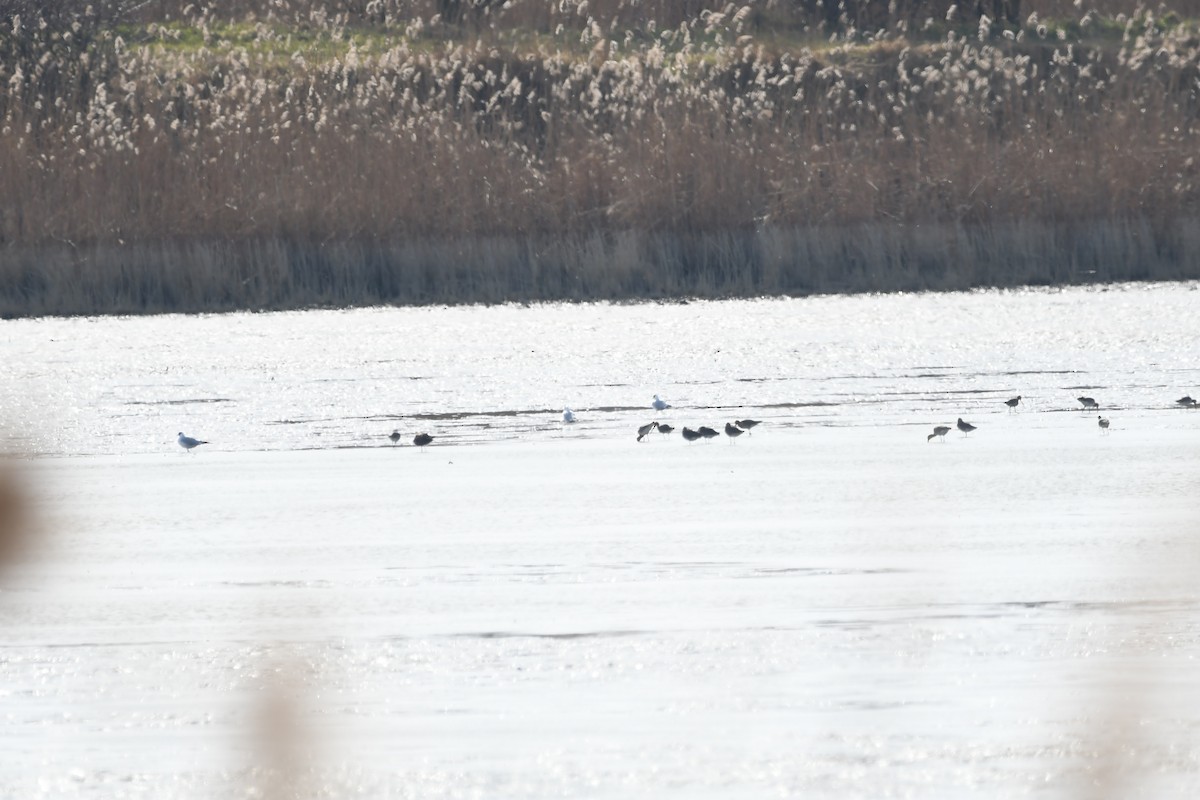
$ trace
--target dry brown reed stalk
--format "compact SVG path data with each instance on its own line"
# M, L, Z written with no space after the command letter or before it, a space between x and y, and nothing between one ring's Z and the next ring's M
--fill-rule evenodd
M519 21L547 4L395 0L366 4L289 1L253 7L207 4L144 6L56 17L52 25L12 19L0 39L0 298L5 314L175 310L368 302L481 301L672 292L704 294L922 288L883 261L864 271L852 246L830 267L844 231L867 225L883 243L898 224L927 246L906 256L945 276L927 284L973 285L966 271L954 275L957 253L920 229L965 229L996 265L1023 253L1047 266L1026 278L1024 268L984 270L994 283L1053 282L1077 254L1033 247L1077 240L1076 229L1110 225L1124 250L1151 251L1152 259L1104 270L1121 278L1188 276L1196 266L1176 245L1198 210L1196 139L1200 102L1198 32L1151 10L1100 20L1081 5L1066 28L1031 13L1021 24L939 22L925 38L900 25L867 36L846 19L832 37L805 35L802 3L781 38L754 28L761 15L782 13L775 3L728 6L699 2L555 4L548 21ZM756 235L828 229L823 260L759 263ZM1015 243L1007 232L1028 221L1057 227L1055 234ZM606 275L598 253L630 240L654 244L623 251ZM573 243L588 243L589 251L564 256ZM474 259L455 264L455 247Z
M24 485L15 467L10 463L0 460L0 574L11 568L27 550L29 544L31 521L29 503Z
M249 775L252 783L248 789L254 796L269 800L296 800L317 795L312 780L315 766L312 738L307 717L306 704L309 694L303 674L305 666L293 655L275 658L264 665L251 720L252 756L254 763Z

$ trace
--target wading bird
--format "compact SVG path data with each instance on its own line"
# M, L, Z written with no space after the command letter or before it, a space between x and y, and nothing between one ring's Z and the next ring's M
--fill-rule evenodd
M674 428L668 424L659 424L657 427L658 432L661 434L667 435L673 432Z
M976 430L976 426L964 421L962 418L957 418L957 428L963 432L964 436L968 435L972 431Z
M701 434L685 426L682 429L681 433L684 439L689 442L693 442L702 437Z
M388 437L394 446L400 440L401 436L397 430L394 430Z
M434 437L426 433L420 433L414 437L413 442L414 445L422 449L433 441Z
M706 439L710 439L719 436L718 432L705 426L702 426L697 429L697 433L702 437Z
M1098 408L1098 403L1094 398L1082 396L1077 398L1078 402L1080 402L1084 409Z
M752 432L751 429L762 423L760 421L749 419L743 420L735 420L734 424L747 432Z
M658 422L652 422L638 428L638 433L636 441L640 442L647 435L658 427Z
M944 443L944 438L950 429L948 426L936 426L933 430L933 432L927 436L927 442L931 441L934 438L939 436Z
M1005 405L1009 408L1010 411L1015 410L1018 406L1022 398L1021 396L1016 396L1016 397L1005 401Z
M1181 406L1195 408L1197 405L1197 401L1189 396L1185 395L1185 396L1177 400L1176 403Z
M1098 425L1102 432L1103 433L1107 433L1109 429L1110 425L1110 420L1106 418L1105 419L1102 415L1098 415Z
M726 435L730 437L730 443L732 444L737 437L745 433L745 431L731 423L726 422L724 429Z
M178 444L186 450L190 452L193 448L209 443L206 441L200 440L187 436L183 432L179 432L177 440Z
M655 394L653 399L652 406L656 411L662 411L672 407L669 403L664 400L657 394Z

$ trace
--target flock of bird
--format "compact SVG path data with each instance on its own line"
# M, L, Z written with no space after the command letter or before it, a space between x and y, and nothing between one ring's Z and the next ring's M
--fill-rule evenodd
M931 434L927 435L927 442L937 438L944 442L945 435L950 431L950 426L936 426ZM1099 404L1093 397L1081 396L1076 399L1084 410L1099 409ZM978 427L965 421L961 417L957 419L956 427L966 436ZM1176 404L1185 408L1198 408L1198 401L1186 395L1176 400ZM1097 415L1098 426L1102 433L1106 433L1110 428L1110 420L1102 415ZM1011 412L1016 410L1023 397L1019 395L1003 402Z
M756 426L761 424L761 420L744 419L725 424L724 431L731 443L744 433L748 433ZM681 429L681 436L688 442L719 437L720 433L712 428L701 426L694 430L686 426ZM640 442L652 432L668 435L675 431L675 427L668 424L653 421L638 428L636 441ZM179 431L177 441L186 452L209 442L191 437ZM422 431L413 438L412 445L422 449L436 438ZM927 437L927 442L937 438L944 442L946 434L952 429L948 426L938 425ZM1084 410L1099 409L1099 403L1092 397L1082 396L1076 399ZM672 408L670 404L655 393L650 407L659 412ZM1200 402L1186 395L1176 401L1177 405L1186 408L1200 408ZM965 421L960 417L955 425L966 437L978 427ZM564 424L576 423L576 414L568 407L563 410L562 420ZM1015 411L1023 398L1019 395L1003 402L1010 411ZM1102 415L1098 415L1098 425L1102 433L1110 429L1110 420ZM402 437L398 430L394 430L387 438L396 446Z

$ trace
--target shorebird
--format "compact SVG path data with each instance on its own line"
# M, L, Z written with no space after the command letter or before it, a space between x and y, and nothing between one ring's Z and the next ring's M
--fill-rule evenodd
M964 421L962 418L958 418L957 423L957 428L964 433L964 437L972 431L976 430L976 426Z
M658 422L652 422L638 428L638 435L636 441L640 442L643 438L658 427Z
M574 412L568 407L564 408L563 415L563 423L566 424L574 423L576 419Z
M1005 401L1005 405L1011 410L1015 410L1018 406L1022 398L1021 396L1016 396L1016 397Z
M658 424L657 427L658 432L665 435L672 433L674 429L671 425L667 424Z
M751 432L751 429L762 423L760 421L749 419L743 420L735 420L734 424L747 432Z
M719 436L718 432L705 426L701 426L697 429L697 433L702 437L706 439L710 439Z
M1194 408L1197 407L1197 401L1189 396L1185 395L1185 396L1177 400L1176 403L1181 406Z
M1102 415L1098 415L1098 423L1099 427L1102 431L1106 433L1109 429L1110 425L1110 420L1106 418L1105 419Z
M1077 398L1078 402L1080 402L1085 409L1094 408L1098 408L1098 403L1094 398L1082 396Z
M433 441L434 437L426 433L420 433L414 437L413 442L414 445L422 449Z
M686 441L693 442L702 437L701 434L685 426L682 429L681 434Z
M652 406L656 411L662 411L672 407L669 403L661 399L659 395L655 393Z
M936 426L933 430L933 432L927 436L927 443L936 437L940 437L943 442L945 435L949 432L950 428L947 426Z
M397 430L394 430L388 437L394 446L400 439L401 435Z
M742 435L745 431L731 423L726 422L724 430L726 434L730 438L731 445L736 437Z
M183 432L179 432L177 440L178 444L186 450L190 452L194 448L200 445L206 444L209 442L186 436Z

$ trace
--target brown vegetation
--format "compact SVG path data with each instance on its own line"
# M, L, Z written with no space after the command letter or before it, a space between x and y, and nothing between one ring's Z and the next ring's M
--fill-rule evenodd
M835 21L801 4L764 0L740 6L695 0L490 3L484 0L267 1L255 4L81 3L41 19L18 0L0 0L9 20L0 36L0 314L285 308L308 305L743 295L1200 277L1196 139L1200 94L1200 42L1194 25L1156 9L1105 17L1092 4L1024 0L1018 25L986 16L993 3L901 2L879 28L859 29L852 2Z

